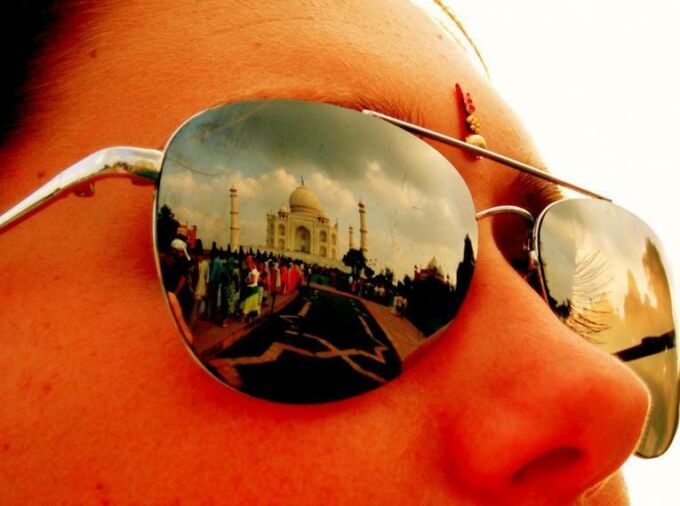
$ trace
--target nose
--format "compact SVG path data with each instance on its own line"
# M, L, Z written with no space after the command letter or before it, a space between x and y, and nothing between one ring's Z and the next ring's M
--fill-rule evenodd
M474 504L567 504L617 470L634 449L641 433L648 406L648 394L641 381L621 363L584 340L561 323L535 291L509 266L491 240L481 241L474 278L464 305L427 360L428 391L434 392L431 409L441 441L446 480L455 490L464 492Z

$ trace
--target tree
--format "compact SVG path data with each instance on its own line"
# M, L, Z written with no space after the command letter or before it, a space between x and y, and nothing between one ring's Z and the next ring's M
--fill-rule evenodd
M179 223L169 206L163 205L158 212L157 216L156 227L157 241L159 250L164 251L168 250L172 241L176 238L176 234L180 224Z
M394 273L390 268L386 267L384 270L384 276L386 285L391 287L393 286L394 278Z
M342 259L343 264L351 268L352 275L354 279L358 279L362 270L366 267L366 259L363 253L360 249L350 249L345 254Z
M459 298L461 302L471 282L475 264L474 249L469 235L466 235L464 242L464 254L462 259L457 268L456 285L455 290L460 293Z

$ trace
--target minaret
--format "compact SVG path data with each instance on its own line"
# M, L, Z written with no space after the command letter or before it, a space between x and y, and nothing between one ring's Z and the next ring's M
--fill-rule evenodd
M365 213L365 206L361 200L359 203L360 225L360 248L366 258L367 255L367 233Z
M230 191L231 209L230 213L231 217L230 236L230 245L232 252L239 248L239 220L238 199L237 190L233 185Z
M354 244L353 229L352 225L349 225L349 250L354 249Z

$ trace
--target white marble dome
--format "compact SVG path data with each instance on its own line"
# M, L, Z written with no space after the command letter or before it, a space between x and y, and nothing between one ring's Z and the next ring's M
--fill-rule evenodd
M304 213L313 214L318 216L321 212L321 205L317 196L305 186L301 185L292 192L289 198L289 205L292 213Z

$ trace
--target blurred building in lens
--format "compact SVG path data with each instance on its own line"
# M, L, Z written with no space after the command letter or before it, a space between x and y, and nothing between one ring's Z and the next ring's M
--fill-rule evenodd
M433 257L427 265L428 266L419 269L414 265L414 280L424 280L429 278L448 283L448 277L435 257Z

